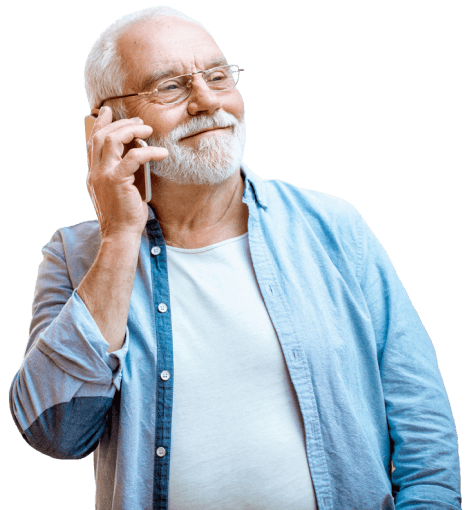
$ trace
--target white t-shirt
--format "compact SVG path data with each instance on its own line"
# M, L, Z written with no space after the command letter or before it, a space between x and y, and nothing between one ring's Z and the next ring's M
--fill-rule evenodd
M290 379L279 342L266 308L256 280L249 249L248 233L201 249L183 249L167 246L174 357L174 387L169 494L171 510L239 510L243 509L270 510L311 510L317 508L306 455L303 421L296 395Z

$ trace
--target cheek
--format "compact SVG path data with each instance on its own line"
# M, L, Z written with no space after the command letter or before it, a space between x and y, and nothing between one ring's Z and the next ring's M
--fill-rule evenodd
M132 103L128 105L127 109L130 118L135 117L140 117L146 125L151 127L153 130L152 136L155 136L159 138L166 136L182 121L182 115L183 113L180 108L172 108L164 107L162 108L160 104L155 104L151 98L144 101L140 99L132 101Z
M145 124L151 126L153 130L153 136L160 137L167 136L181 121L181 112L174 108L161 108L156 105L145 103L134 107L132 111L132 117L139 117L143 120Z
M244 103L242 97L240 93L237 89L234 89L234 93L229 104L230 108L231 109L227 109L228 112L233 114L239 120L241 120L244 116Z

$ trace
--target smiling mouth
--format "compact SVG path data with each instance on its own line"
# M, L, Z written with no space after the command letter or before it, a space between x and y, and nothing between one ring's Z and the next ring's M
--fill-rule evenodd
M233 126L226 126L222 127L216 127L203 130L192 134L182 138L181 140L182 140L199 135L200 134L215 130L226 129Z

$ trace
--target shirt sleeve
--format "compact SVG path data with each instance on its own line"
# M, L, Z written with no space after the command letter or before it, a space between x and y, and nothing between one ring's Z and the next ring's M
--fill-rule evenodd
M393 267L385 251L361 217L363 237L363 259L360 273L361 285L370 313L377 342L379 364L392 447L392 458L395 469L392 475L392 489L397 510L445 509L454 510L461 508L460 477L457 436L449 401L439 370L433 345Z
M127 327L124 344L120 350L107 354L109 346L71 282L60 237L57 232L42 251L44 258L40 266L35 291L29 341L23 362L12 383L10 390L10 408L14 420L25 441L43 454L60 459L80 459L91 453L96 447L105 429L107 413L112 404L115 393L120 387L123 363L128 349L129 333Z

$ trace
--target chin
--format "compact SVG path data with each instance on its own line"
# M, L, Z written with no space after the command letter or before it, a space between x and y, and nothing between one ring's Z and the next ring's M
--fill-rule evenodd
M183 144L173 144L165 145L169 153L168 157L159 162L150 162L151 172L158 176L180 184L214 185L224 182L240 169L245 143L245 135L244 122L239 127L235 129L233 133L216 137L206 137L199 141L195 147L189 147Z
M235 161L228 165L226 161L214 161L210 164L198 162L188 163L190 162L183 162L178 165L158 166L157 162L150 163L152 173L158 176L172 181L179 184L208 185L214 185L223 183L231 177L236 171L240 169L241 160Z
M180 184L214 185L222 183L231 177L234 173L240 169L245 143L246 135L245 119L235 123L233 131L223 135L202 137L193 147L179 143L170 139L157 140L151 137L148 140L149 145L164 147L168 150L169 156L160 162L150 161L151 172L155 175Z

